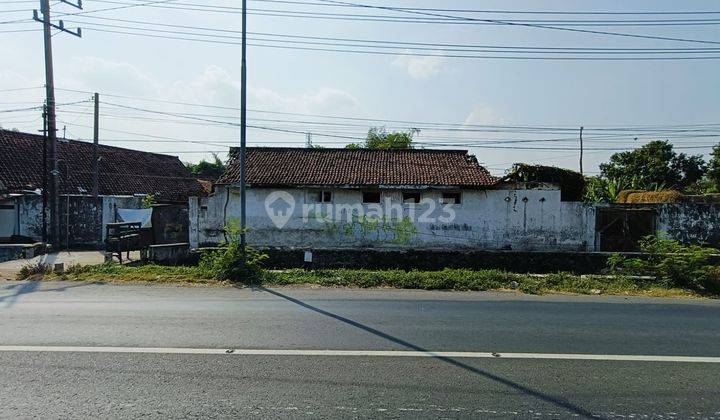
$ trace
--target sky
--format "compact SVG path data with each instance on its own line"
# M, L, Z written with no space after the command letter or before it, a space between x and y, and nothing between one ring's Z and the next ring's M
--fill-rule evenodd
M593 175L612 153L659 139L670 139L682 153L707 154L720 140L720 60L554 60L549 57L580 56L559 52L466 52L465 48L508 47L681 49L669 54L585 52L585 57L661 56L666 57L720 57L720 5L717 1L621 0L488 1L470 0L355 0L353 4L411 8L412 12L343 6L322 0L249 0L248 97L249 145L304 147L309 131L314 145L337 148L362 139L370 126L385 126L390 130L421 129L416 141L419 147L467 149L496 175L504 173L513 162L549 164L579 170L579 127L584 127L584 171ZM56 30L53 39L59 135L82 140L92 139L92 92L100 92L100 142L110 145L177 155L185 162L211 158L214 151L224 158L228 147L239 143L240 61L240 0L85 0L83 13L63 17L66 28L83 27L82 39ZM0 126L35 133L43 126L38 108L44 98L44 69L41 24L30 19L36 0L0 0ZM653 39L552 29L546 26L681 39L686 41ZM58 1L52 3L53 19L80 11ZM682 12L716 12L695 14L619 14L631 12ZM390 42L373 49L357 40ZM566 26L585 20L596 26ZM697 53L686 48L718 48ZM422 8L451 9L455 11L427 11ZM603 14L571 14L580 12L607 12ZM432 46L406 45L421 42Z

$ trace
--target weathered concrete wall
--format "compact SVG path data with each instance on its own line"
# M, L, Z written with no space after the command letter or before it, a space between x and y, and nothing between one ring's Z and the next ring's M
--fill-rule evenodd
M109 223L113 223L117 221L117 216L116 209L137 209L142 208L142 201L143 197L127 196L104 196L102 206L102 229L101 238L103 245L106 238L106 231L105 226Z
M71 246L96 247L101 243L101 235L102 225L100 224L102 199L95 200L91 197L83 196L71 196L63 196L60 202L60 212L61 216L60 225L60 230L62 242Z
M284 191L292 198L294 206L285 225L279 229L267 214L266 199L275 191L268 189L248 189L247 194L248 242L256 247L389 248L424 248L477 249L585 251L594 251L595 214L593 205L560 201L560 191L556 189L517 189L500 190L463 190L461 204L445 206L439 204L443 191L429 190L422 193L422 197L430 201L419 204L402 204L402 191L384 189L380 206L384 214L397 222L391 223L375 223L367 219L354 219L346 217L350 206L357 206L372 220L374 205L360 204L362 197L362 191L343 189L333 190L332 211L325 205L307 211L306 205L314 205L315 194L311 191L298 189ZM191 198L189 207L190 229L190 242L193 247L215 245L224 239L223 228L229 219L240 217L239 188L218 186L214 196L203 198ZM278 210L270 206L270 211Z
M19 213L18 236L29 237L38 242L42 241L42 197L35 195L25 195L16 198L16 203L19 208ZM49 225L49 208L47 211L47 219Z
M42 254L46 251L42 244L37 243L35 244L0 244L0 263L3 262L19 259L29 259Z
M189 220L187 207L179 205L157 205L153 206L152 217L152 227L155 244L165 244L188 243L188 232Z
M659 232L666 234L669 237L685 243L706 244L716 247L720 247L720 205L716 204L706 204L685 203L681 204L666 204L658 206L657 227Z
M175 243L173 244L165 244L151 245L149 248L149 259L153 264L168 265L177 265L190 262L189 253L189 243Z
M122 196L101 196L98 203L92 196L69 195L60 197L60 226L61 242L65 244L67 234L70 240L70 246L81 246L96 247L104 244L105 234L104 225L115 221L115 208L140 208L142 203L142 197ZM42 196L26 195L14 198L19 210L19 223L17 229L17 235L31 238L38 242L42 240ZM49 211L49 206L46 210L48 227L50 222ZM69 200L69 215L67 212Z

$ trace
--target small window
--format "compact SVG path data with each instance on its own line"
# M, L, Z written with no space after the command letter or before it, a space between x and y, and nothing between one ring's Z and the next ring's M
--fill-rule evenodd
M403 192L403 203L406 204L416 204L420 203L421 199L421 193L419 192Z
M457 192L445 192L442 196L442 204L461 204L461 193Z
M332 192L330 191L319 191L317 197L317 202L322 203L331 203L332 201Z
M363 203L380 203L380 192L375 191L377 192L363 192Z

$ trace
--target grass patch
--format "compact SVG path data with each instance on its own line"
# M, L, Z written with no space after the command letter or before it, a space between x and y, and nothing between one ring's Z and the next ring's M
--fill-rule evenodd
M114 263L107 263L102 265L86 266L77 265L69 267L63 274L49 273L43 277L49 280L90 281L131 282L174 283L197 284L222 284L226 282L215 279L212 274L199 267L183 266L163 266L150 264L137 266L122 265Z
M499 270L477 270L447 269L442 271L362 270L318 270L314 271L290 270L279 272L267 272L262 275L262 282L267 285L285 286L290 285L313 285L329 287L388 288L434 290L479 291L514 290L529 294L566 293L597 295L595 294L693 297L698 295L691 291L668 287L662 284L625 276L580 276L567 273L559 273L547 275L535 275L511 273Z
M520 274L497 270L446 269L441 271L360 270L310 270L294 269L282 271L262 271L249 282L239 283L271 286L309 285L327 287L415 289L421 290L482 291L516 291L528 294L568 293L592 295L631 295L669 297L696 297L701 296L693 291L670 287L664 283L642 278L617 275L611 276L590 275L580 276L568 273L558 273L545 275ZM132 266L110 263L94 266L71 266L61 275L47 270L40 273L28 268L27 273L36 273L22 278L53 280L83 281L133 282L189 284L228 285L238 283L218 279L213 271L201 266L169 266L149 265Z

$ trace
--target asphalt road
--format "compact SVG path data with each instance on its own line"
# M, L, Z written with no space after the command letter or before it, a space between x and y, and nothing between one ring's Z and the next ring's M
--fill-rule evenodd
M0 282L0 418L180 417L409 418L720 418L720 362L687 363L674 357L720 358L720 302L616 297L521 296L512 294L428 292L384 290L362 291L347 290L195 288L99 285L64 283ZM395 357L400 352L494 352L497 358L436 355L432 357ZM672 361L641 361L611 360L613 355L668 356ZM365 351L357 354L312 354L312 350ZM241 353L249 350L288 351L290 355ZM215 349L218 354L193 354L182 349ZM576 354L593 355L605 360L571 360ZM506 358L505 354L536 354L540 358ZM141 348L154 348L154 352L126 353ZM377 352L391 349L392 357ZM8 346L30 346L19 351ZM546 354L560 355L548 360Z

